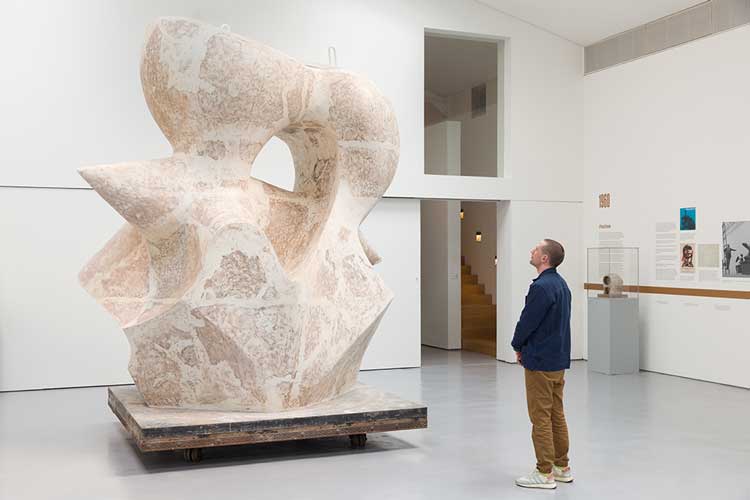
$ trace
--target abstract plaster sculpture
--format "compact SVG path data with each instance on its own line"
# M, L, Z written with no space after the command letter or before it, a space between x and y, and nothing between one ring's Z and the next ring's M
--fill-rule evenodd
M370 81L343 71L310 68L273 49L206 24L186 19L162 18L148 32L141 63L141 80L148 108L175 151L170 158L82 168L79 173L128 222L80 272L81 285L119 321L132 347L129 371L148 406L276 411L304 406L334 398L354 385L365 349L393 296L371 266L379 259L359 233L359 226L390 184L398 162L399 138L395 116L388 102ZM289 146L297 173L293 192L251 178L251 165L261 149L275 135Z
M603 293L598 295L599 297L610 298L621 298L626 296L623 292L624 287L623 280L617 273L611 273L603 277Z

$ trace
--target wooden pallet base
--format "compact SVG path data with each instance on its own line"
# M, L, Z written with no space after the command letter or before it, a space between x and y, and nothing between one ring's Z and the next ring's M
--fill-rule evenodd
M427 408L423 404L411 402L369 386L360 384L338 398L301 409L275 413L255 413L228 411L158 408L147 406L135 386L110 387L108 393L109 406L134 439L137 446L143 452L184 449L186 461L196 462L201 458L200 448L337 436L349 436L353 447L364 447L367 433L427 428Z

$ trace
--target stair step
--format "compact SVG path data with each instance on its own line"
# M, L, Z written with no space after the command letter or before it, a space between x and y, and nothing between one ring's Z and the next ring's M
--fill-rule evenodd
M465 327L461 328L462 335L462 339L466 339L468 338L475 339L496 340L496 329L495 324L491 326Z
M485 328L490 328L496 325L497 321L496 318L462 318L461 325L462 330L466 329L471 330Z
M471 274L471 266L469 265L461 265L461 273L464 274Z
M462 296L468 294L473 294L484 295L485 291L484 284L462 284L461 290Z
M496 325L497 321L496 316L487 314L489 315L477 316L463 316L462 314L461 323L462 328L474 328L491 327Z
M492 305L492 296L484 294L462 294L461 301L462 305L482 304L487 305Z
M465 339L462 339L462 349L465 350L485 354L496 358L496 341L494 340L478 339L469 338Z
M462 311L461 323L462 327L482 327L491 326L496 323L496 314L494 311L488 312L489 311L473 312L466 312ZM472 306L462 306L465 307L474 307Z
M478 277L477 275L469 274L462 274L461 276L462 284L478 284Z
M496 319L490 318L462 318L461 325L462 330L466 328L466 329L487 328L496 323Z
M482 316L490 314L495 314L496 310L495 305L491 304L469 304L467 305L462 305L462 316Z

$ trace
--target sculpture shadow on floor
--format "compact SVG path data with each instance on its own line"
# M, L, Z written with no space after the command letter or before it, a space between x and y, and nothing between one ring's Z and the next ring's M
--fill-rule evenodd
M117 436L113 436L109 443L112 470L117 476L125 476L231 466L246 465L302 459L345 456L399 451L416 448L414 444L387 433L368 434L366 447L362 449L351 449L348 436L321 438L259 444L203 448L203 459L198 463L189 463L184 461L182 450L144 453L139 452L135 444L126 432L120 428Z

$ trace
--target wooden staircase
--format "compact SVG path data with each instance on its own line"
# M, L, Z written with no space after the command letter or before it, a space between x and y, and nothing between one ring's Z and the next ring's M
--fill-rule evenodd
M478 276L471 273L471 267L465 264L465 258L461 256L461 301L462 307L461 324L462 349L496 357L496 307L492 302L492 295L485 294L484 285L478 283Z

